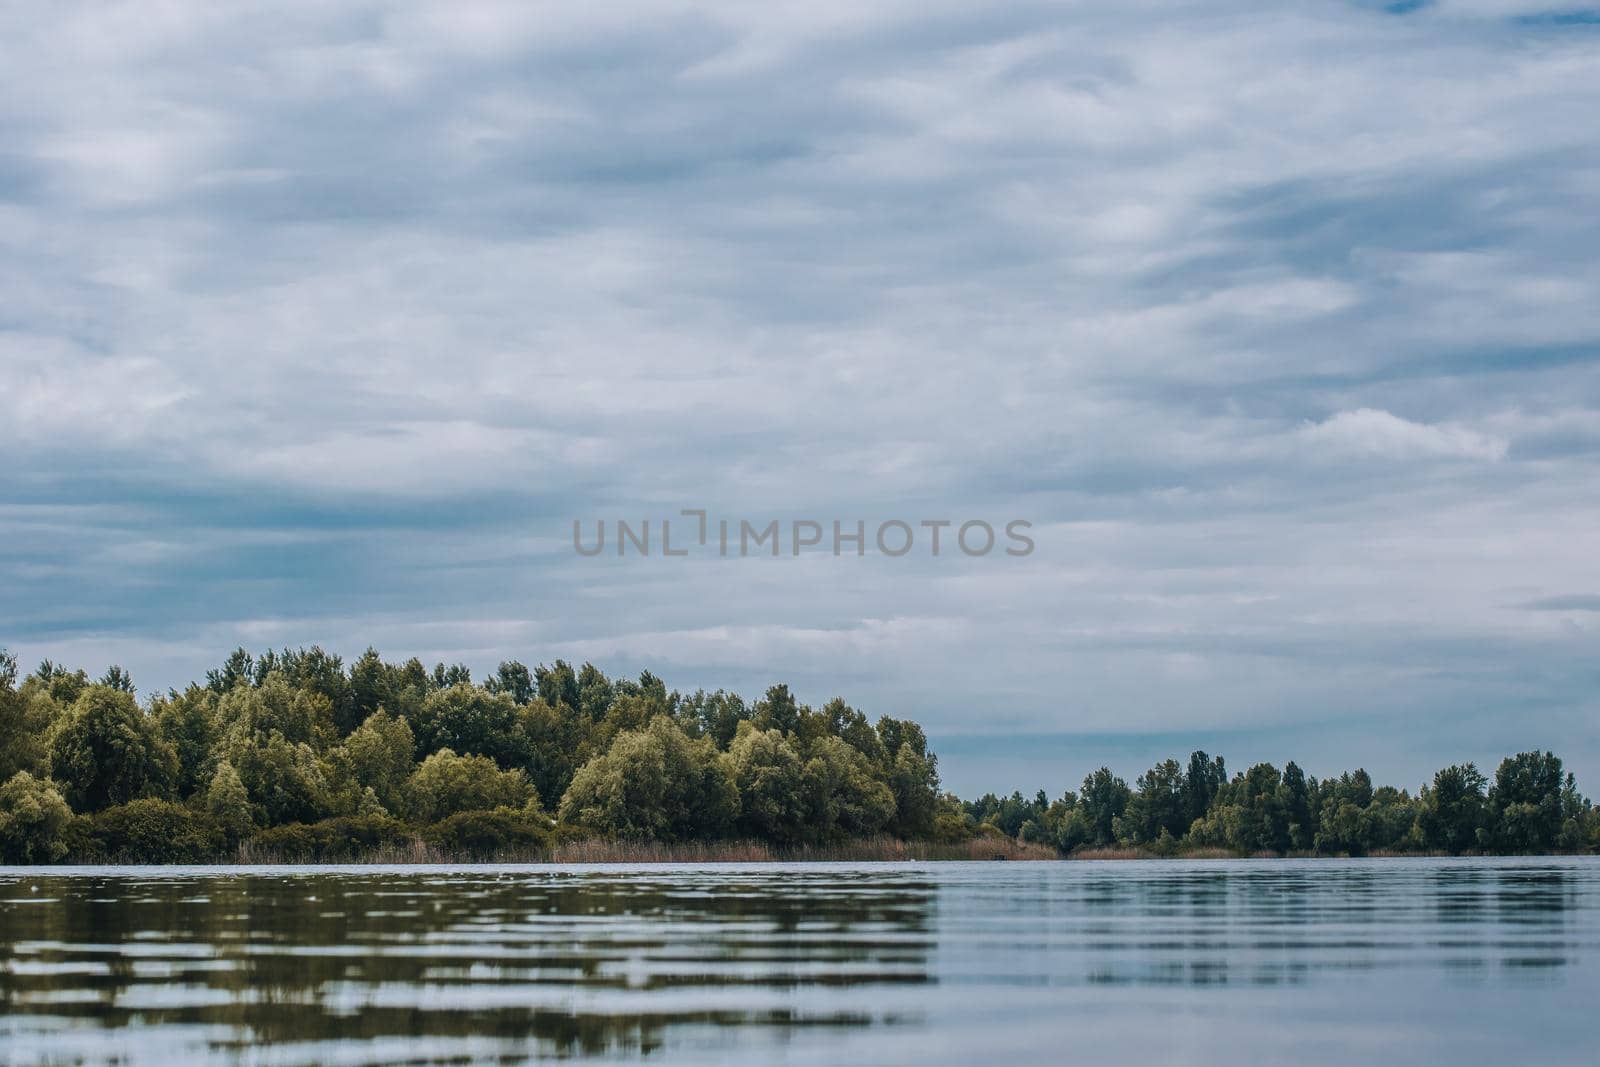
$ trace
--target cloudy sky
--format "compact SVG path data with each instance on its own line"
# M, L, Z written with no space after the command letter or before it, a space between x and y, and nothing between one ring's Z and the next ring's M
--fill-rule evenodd
M105 3L0 10L0 642L25 660L126 666L146 694L195 678L232 648L312 644L471 664L565 659L755 694L772 681L927 723L952 788L1063 788L1105 760L1127 775L1194 747L1331 774L1358 764L1412 788L1443 763L1551 746L1600 791L1600 10L1540 1L1014 4L806 3L477 5ZM693 506L736 518L1032 520L1031 557L576 558L571 521L670 516Z

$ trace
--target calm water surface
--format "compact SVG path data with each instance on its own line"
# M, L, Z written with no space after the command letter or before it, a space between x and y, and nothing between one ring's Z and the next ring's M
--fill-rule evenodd
M831 1063L1123 1062L1348 1064L1364 1054L1405 1063L1600 1063L1600 860L1438 860L404 868L135 868L0 870L0 1062L480 1063L545 1059Z

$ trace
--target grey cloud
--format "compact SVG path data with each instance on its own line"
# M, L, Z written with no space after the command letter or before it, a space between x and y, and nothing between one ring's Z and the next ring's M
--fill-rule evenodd
M1541 598L1526 602L1520 605L1524 610L1566 612L1570 611L1591 612L1600 612L1600 595L1571 594Z
M794 680L812 700L842 692L873 711L915 713L971 752L946 759L953 782L1008 788L1033 734L1062 738L1061 779L1080 775L1095 737L1228 737L1252 752L1279 738L1339 752L1353 721L1394 741L1396 778L1416 780L1443 735L1479 753L1503 742L1567 749L1597 774L1589 608L1527 610L1600 585L1593 554L1600 377L1592 32L1514 3L1320 7L971 5L647 5L583 9L282 5L225 16L203 5L104 6L51 20L14 12L0 34L0 448L0 642L31 658L126 662L147 690L186 680L234 645L293 642L449 659L584 657L691 686ZM738 516L1033 518L1041 549L1027 561L575 561L563 548L572 517L659 516L692 505Z

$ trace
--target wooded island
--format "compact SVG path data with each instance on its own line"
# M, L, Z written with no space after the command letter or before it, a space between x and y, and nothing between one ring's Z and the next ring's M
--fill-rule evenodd
M15 658L0 651L0 857L5 863L708 858L1041 858L1074 855L1365 855L1377 853L1585 853L1600 850L1600 814L1552 752L1526 752L1504 759L1491 779L1470 764L1447 767L1416 792L1374 784L1363 769L1319 780L1297 766L1262 763L1229 777L1223 759L1200 752L1158 764L1128 783L1103 767L1052 801L1044 791L964 801L940 788L936 759L919 724L883 715L875 723L839 698L813 709L777 684L752 703L725 691L680 693L647 671L636 680L609 678L593 666L503 664L479 684L462 665L386 662L371 648L350 665L315 647L252 655L240 648L201 682L139 702L127 672L113 666L98 680L49 662L21 678Z

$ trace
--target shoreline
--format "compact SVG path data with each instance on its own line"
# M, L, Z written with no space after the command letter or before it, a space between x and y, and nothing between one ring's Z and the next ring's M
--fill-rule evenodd
M1196 849L1164 854L1132 848L1089 849L1066 854L1046 846L992 839L950 843L886 840L865 840L826 845L783 847L752 841L701 843L630 842L584 839L541 849L511 849L490 853L447 852L423 842L335 855L294 854L242 844L233 854L179 862L153 862L135 857L83 857L49 865L0 864L0 878L8 870L66 869L116 867L163 868L224 867L408 867L628 865L863 863L1218 861L1273 860L1536 859L1581 858L1592 854L1571 852L1511 853L1380 852L1362 856L1305 852L1241 854L1220 849Z

